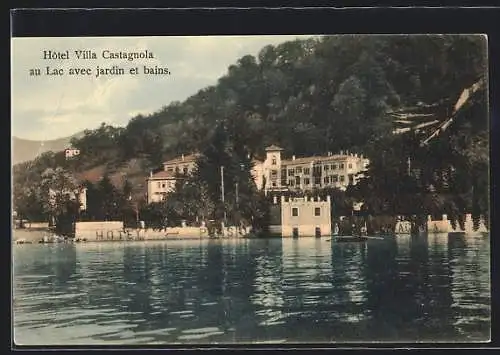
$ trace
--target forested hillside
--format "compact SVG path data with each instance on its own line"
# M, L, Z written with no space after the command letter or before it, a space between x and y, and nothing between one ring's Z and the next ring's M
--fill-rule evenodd
M480 54L485 52L484 43L477 37L382 36L377 38L362 36L340 36L289 42L275 47L271 46L263 48L257 57L245 56L229 67L227 75L221 78L216 86L205 88L182 103L175 102L146 117L133 117L125 129L112 129L89 132L81 139L74 140L74 145L82 150L85 165L107 161L126 161L132 158L147 158L151 167L156 167L162 160L184 152L199 150L209 139L218 121L235 121L245 134L244 143L252 153L262 155L264 146L274 143L281 145L287 151L300 155L345 149L364 150L371 140L390 131L392 121L385 113L392 108L457 98L463 88L470 85L484 73L486 59Z
M287 154L311 155L344 149L365 154L372 160L377 161L383 148L400 153L399 144L412 145L406 141L398 141L391 135L394 119L387 113L402 107L420 107L434 103L445 119L449 109L463 90L487 74L486 43L484 38L475 36L328 36L315 39L293 41L263 48L257 57L248 55L240 58L214 86L205 88L183 102L174 102L147 116L133 117L125 128L116 128L103 124L99 129L85 132L83 138L73 139L72 144L83 152L75 161L67 162L60 156L50 154L15 168L15 181L18 195L22 184L35 185L40 178L40 172L49 167L62 166L84 178L89 171L98 171L97 175L113 174L131 182L137 199L145 192L144 178L164 160L185 153L204 150L213 139L216 129L222 125L231 131L231 138L240 148L256 157L262 157L266 146L276 144L282 146ZM480 141L488 147L487 120L483 96L482 110L474 110L472 116L459 122L445 141L460 140L461 153L453 155L453 159L476 159L486 152L474 152ZM415 159L422 161L434 152L432 147L423 154L415 148ZM392 156L397 166L406 157ZM440 159L448 159L446 153Z

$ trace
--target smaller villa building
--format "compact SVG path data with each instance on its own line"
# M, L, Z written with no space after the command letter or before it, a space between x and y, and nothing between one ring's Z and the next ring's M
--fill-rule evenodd
M292 237L296 238L305 237L316 237L331 236L332 227L331 218L331 201L328 195L326 199L306 197L302 198L287 198L282 196L280 202L276 198L271 213L271 219L270 233L284 237Z
M67 160L79 155L80 155L80 150L75 148L66 148L64 152L65 152L65 157Z
M189 155L180 155L182 156L163 162L163 170L155 173L150 173L150 175L147 179L147 197L148 203L164 201L167 198L168 194L175 190L176 183L180 176L188 175L194 172L197 167L196 163L201 154L198 153L194 153ZM252 164L251 174L258 188L263 187L263 176L261 162L253 159Z
M161 171L154 174L152 172L147 180L147 197L148 203L159 202L163 201L169 193L174 191L176 182L176 178L175 174L167 171Z

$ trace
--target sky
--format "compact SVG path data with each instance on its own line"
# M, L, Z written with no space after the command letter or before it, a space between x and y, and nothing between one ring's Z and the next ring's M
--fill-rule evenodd
M311 36L197 36L193 37L91 37L65 38L11 38L11 65L12 136L33 140L49 140L69 136L83 130L96 128L103 122L118 126L125 126L130 119L139 114L150 114L175 101L182 101L205 87L216 84L218 79L227 73L227 68L245 54L257 55L262 48L269 44L274 45L297 38L305 38ZM139 59L131 61L124 59L102 59L102 50L113 52L140 52L146 50L154 54L154 59ZM110 68L114 65L124 68L127 75L95 76L96 67ZM146 75L142 73L143 66L168 68L170 75ZM44 51L69 51L70 59L43 59ZM99 59L91 60L76 59L75 50L93 50ZM92 75L78 76L67 75L70 68L91 68ZM66 71L66 75L46 75L47 67L51 70L62 68ZM42 76L30 76L30 69L40 68ZM131 67L138 67L139 75L128 74Z

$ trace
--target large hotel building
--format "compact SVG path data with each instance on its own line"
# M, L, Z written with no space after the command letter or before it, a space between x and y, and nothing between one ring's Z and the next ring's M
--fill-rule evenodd
M345 190L349 184L355 185L366 169L369 161L361 155L354 154L350 154L343 152L336 154L329 153L324 156L298 157L293 156L289 159L283 159L282 154L283 149L277 146L273 145L266 148L266 160L260 164L260 170L261 180L257 179L257 186L263 186L267 191L272 190L310 190L316 188L332 187Z
M319 188L331 187L345 190L347 186L356 184L362 174L366 170L369 160L360 155L343 152L336 154L329 153L325 156L297 157L293 156L289 159L284 159L282 155L283 149L275 145L266 148L266 159L263 161L253 160L252 175L258 189L264 189L265 191L308 190ZM163 170L149 176L147 180L148 192L148 203L162 201L175 187L176 173L190 174L196 167L196 160L199 154L185 155L163 163Z

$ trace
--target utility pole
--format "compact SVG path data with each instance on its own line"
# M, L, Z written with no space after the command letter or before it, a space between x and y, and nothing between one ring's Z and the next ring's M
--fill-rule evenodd
M238 189L238 182L236 182L235 185L235 193L236 207L238 207L239 200Z
M220 170L221 172L221 200L223 205L224 217L224 225L226 221L226 215L225 202L224 183L224 166L221 166Z

